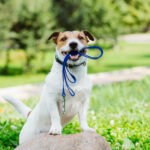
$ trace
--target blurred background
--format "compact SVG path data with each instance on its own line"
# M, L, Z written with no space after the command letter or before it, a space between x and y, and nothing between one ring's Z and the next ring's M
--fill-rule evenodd
M88 125L93 128L111 144L112 149L117 150L143 150L150 150L150 90L150 61L150 0L60 0L0 0L0 150L13 150L18 144L19 133L24 124L25 120L14 110L12 106L2 99L1 95L5 94L14 96L21 100L30 107L34 108L39 99L45 77L50 70L54 59L55 51L55 45L52 40L48 42L48 38L54 31L79 30L88 30L96 39L96 43L89 43L92 45L97 45L102 47L104 51L103 57L99 60L88 60L88 72L92 78L95 85L92 90L90 100L90 104L88 114ZM81 132L77 116L63 130L62 134L68 134ZM90 50L89 53L90 56L97 56L99 52ZM121 83L113 83L120 81L126 81Z
M53 61L55 46L52 41L47 40L50 34L55 31L78 30L87 30L96 37L96 43L93 45L98 45L104 48L104 58L100 61L89 61L89 65L88 72L91 73L103 72L115 70L137 66L150 65L149 56L150 58L150 40L145 42L143 37L138 34L123 37L122 35L137 33L145 33L144 36L149 36L148 32L150 31L150 0L92 0L80 0L80 2L76 0L62 0L58 1L54 0L8 0L0 0L0 87L4 87L27 83L34 83L43 81L46 75L50 70ZM96 55L97 53L91 51L90 55ZM98 62L99 67L95 66Z

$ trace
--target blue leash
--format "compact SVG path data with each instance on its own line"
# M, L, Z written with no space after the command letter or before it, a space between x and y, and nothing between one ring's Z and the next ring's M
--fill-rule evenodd
M67 88L69 93L71 96L75 96L75 92L73 90L68 84L69 81L70 83L75 84L76 82L76 77L71 73L67 67L67 65L66 65L68 60L70 57L70 55L76 55L78 54L87 58L92 59L98 59L102 57L103 53L103 49L101 47L97 46L91 46L89 47L84 47L80 50L89 49L99 49L101 53L100 54L98 57L92 57L80 52L77 52L73 54L69 53L68 53L64 59L63 64L62 74L63 82L62 92L63 102L63 113L65 113L65 99L66 95L65 90L65 84ZM68 73L71 78L70 80L69 76L68 78L67 71Z

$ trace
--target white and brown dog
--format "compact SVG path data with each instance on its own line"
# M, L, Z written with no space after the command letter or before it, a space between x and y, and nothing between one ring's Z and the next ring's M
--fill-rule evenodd
M87 65L84 64L87 62L87 58L79 55L70 56L70 58L67 63L70 65L70 72L75 75L77 81L75 85L71 85L76 94L75 96L71 97L67 91L66 96L66 111L63 115L62 105L63 102L61 94L62 90L62 63L64 59L66 54L71 51L80 51L83 47L87 46L88 40L94 40L93 36L87 31L69 31L65 32L54 32L48 39L54 38L53 39L56 44L56 56L57 56L54 60L51 72L47 75L41 97L39 102L33 111L22 103L22 102L15 99L9 96L4 96L5 99L14 106L16 110L22 114L27 120L21 131L19 139L19 143L22 143L30 138L34 135L43 132L49 132L49 134L61 134L62 130L62 127L66 125L78 113L81 129L84 131L95 131L88 126L86 116L88 108L89 101L89 97L92 85L90 80L87 74ZM83 53L87 53L87 50L84 50ZM28 116L29 112L31 114Z

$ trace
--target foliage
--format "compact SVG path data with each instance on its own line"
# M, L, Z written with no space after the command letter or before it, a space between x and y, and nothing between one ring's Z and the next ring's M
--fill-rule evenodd
M30 0L21 0L19 1L15 0L12 0L8 1L3 2L5 3L0 3L0 20L1 24L0 27L0 31L3 36L0 37L1 39L0 38L1 49L6 49L6 50L14 48L21 48L25 51L26 55L26 60L25 69L29 70L31 68L30 63L32 59L34 59L36 51L45 49L44 50L48 49L47 39L52 31L52 29L55 25L55 21L53 17L52 13L50 13L51 7L51 3L47 0L46 1L36 0L28 1Z
M149 95L150 87L150 78L146 78L140 81L131 81L122 83L118 83L110 85L94 87L91 96L91 101L89 110L88 115L88 122L89 126L93 128L110 143L113 150L117 149L121 150L122 149L139 149L150 150L150 136L149 138L150 132L149 126L150 112L150 93ZM18 144L18 136L22 126L23 126L24 120L21 119L20 115L16 112L12 108L9 104L0 104L0 106L3 110L0 119L0 149L8 149L10 150ZM75 117L72 122L65 126L63 130L63 134L68 134L81 132L78 119ZM26 104L32 108L34 107L38 100L39 99L30 99L23 102L27 103Z
M112 3L112 0L107 0L109 1L104 0L98 1L100 0L89 1L91 0L81 0L80 3L78 1L72 0L74 1L65 0L57 1L53 0L52 2L55 7L52 9L56 11L56 13L55 14L58 26L59 27L64 27L65 30L81 30L85 29L91 32L95 37L100 38L107 38L111 37L112 38L116 38L119 32L118 31L119 27L115 25L118 24L118 17L119 17L117 13L115 13L115 9ZM108 12L109 9L109 14Z
M59 1L53 0L52 1L46 0L45 1L39 0L10 0L8 1L4 0L0 0L0 52L5 49L7 56L5 62L5 64L1 70L1 74L9 74L9 51L12 49L20 49L24 50L26 56L24 66L21 71L21 73L26 72L32 70L32 61L36 60L36 55L37 51L45 51L53 48L53 44L51 47L51 42L48 42L47 40L50 34L56 30L62 31L67 30L81 30L85 29L91 32L98 39L98 42L104 42L108 43L113 46L117 44L117 38L119 34L147 31L150 27L150 15L146 15L150 13L150 0L121 0L123 1L115 0L80 0L80 2L73 0L63 0Z
M1 40L2 41L6 40L7 43L10 39L11 40L13 44L17 44L14 46L17 47L25 49L32 48L32 47L40 49L42 48L46 48L44 44L45 44L52 29L55 25L55 22L52 14L50 13L51 5L48 0L44 1L38 0L31 0L33 1L25 0L26 1L22 0L19 1L15 0L11 0L9 1L5 1L4 3L0 3L1 9L0 17L2 25L3 25L2 21L3 22L7 24L6 28L5 28L0 32L8 32L3 35L6 35L5 40L3 36ZM8 48L12 48L11 42L9 46L8 44Z
M22 127L24 123L22 120L18 120L14 119L16 120L9 120L1 121L0 124L0 149L2 150L6 149L8 150L12 149L12 148L17 146L19 143L18 144L19 138L19 134Z
M123 1L115 0L92 0L94 1L88 0L81 0L80 3L78 1L72 0L74 1L65 0L57 1L53 0L52 2L55 7L53 7L53 11L55 11L55 16L57 23L57 27L62 27L66 30L73 30L78 29L82 30L85 29L89 31L94 34L97 38L107 39L107 41L110 37L111 39L116 40L116 39L118 35L123 33L138 32L144 31L150 23L150 16L146 15L150 13L150 2L149 0L145 0L144 2L141 0L121 0Z
M150 18L148 14L150 13L150 0L141 1L143 0L121 0L123 1L115 0L81 0L80 3L75 0L71 1L67 0L56 1L54 0L50 1L48 0L44 1L40 0L31 0L33 1L25 0L16 1L18 0L12 0L8 1L0 0L0 35L1 33L0 41L3 48L17 47L25 49L34 49L47 49L46 41L50 33L55 30L79 30L86 29L90 31L98 38L116 38L119 33L139 32L144 30L150 22Z
M150 1L148 0L143 1L141 0L125 0L123 1L116 1L116 5L118 10L122 17L122 20L121 20L125 28L124 29L123 33L135 32L139 32L148 30L148 26L150 25L150 16L146 14L150 14Z

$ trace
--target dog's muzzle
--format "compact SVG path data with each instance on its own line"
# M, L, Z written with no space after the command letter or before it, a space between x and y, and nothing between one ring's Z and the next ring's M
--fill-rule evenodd
M76 49L72 49L72 50L65 52L67 51L62 51L62 55L65 56L69 53L71 54L69 59L73 61L77 61L81 56L81 55L77 53L80 52L86 54L87 50L86 49L82 50L80 50L80 51Z

